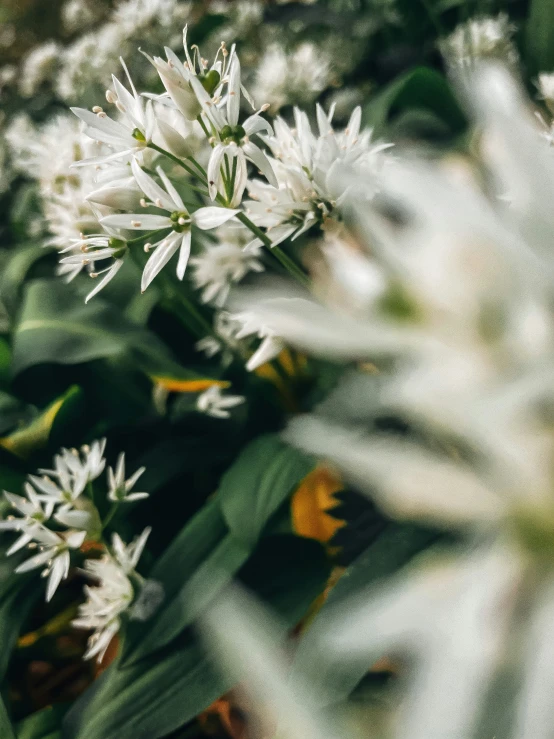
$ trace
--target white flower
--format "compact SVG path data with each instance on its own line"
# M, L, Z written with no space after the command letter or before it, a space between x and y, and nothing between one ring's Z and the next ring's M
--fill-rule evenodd
M249 271L260 272L265 268L259 260L259 254L261 242L256 239L245 246L243 238L243 230L232 231L227 229L218 245L206 247L200 256L192 258L190 262L194 269L193 274L194 285L198 288L202 288L202 301L206 303L214 302L219 308L226 302L232 283L239 282Z
M134 598L134 590L131 582L117 562L112 559L108 554L100 559L94 560L89 558L85 563L85 573L100 584L96 586L85 586L84 590L87 600L78 607L78 617L72 621L73 627L95 631L90 637L84 659L90 659L95 656L101 661L112 639L119 630L121 624L120 615L128 609Z
M241 339L250 336L254 335L263 340L257 349L247 362L246 367L248 371L252 371L278 356L285 347L284 343L281 338L275 335L274 331L269 327L260 322L255 313L246 311L241 313L232 315L232 319L241 325L235 335L237 339Z
M85 304L106 286L116 275L123 265L123 258L127 251L126 242L118 237L104 234L94 234L70 240L69 245L62 249L59 253L74 252L70 256L62 257L60 261L60 270L67 270L72 277L79 273L84 266L88 267L90 277L95 279L103 274L104 276L88 295L85 299ZM95 261L104 261L108 259L112 262L108 266L98 271L95 266ZM108 232L115 234L116 232L107 228Z
M89 639L88 649L83 658L89 659L95 656L101 661L110 642L121 626L121 614L127 610L133 601L135 593L131 578L141 578L134 571L137 565L151 530L149 527L127 547L116 533L112 536L112 555L108 554L97 560L88 559L85 563L85 573L100 584L96 586L85 586L86 602L79 606L78 617L72 623L74 627L95 631Z
M281 45L273 44L265 51L258 64L253 90L255 99L267 101L270 106L269 110L274 115L282 106L304 102L312 102L321 92L327 88L331 80L331 62L329 56L312 43L304 42L291 52L287 52Z
M115 471L110 466L108 469L108 481L109 487L108 494L108 498L115 502L130 502L146 498L149 494L145 492L130 492L137 481L147 468L143 467L139 468L127 481L125 478L125 456L122 452L119 456Z
M226 311L218 311L214 318L214 332L217 336L207 336L196 343L195 348L199 351L204 352L208 357L212 357L221 352L222 355L221 360L223 366L227 366L233 361L233 350L239 350L240 344L236 337L237 332L242 328L242 324L234 320L231 314Z
M92 139L104 143L109 149L111 153L79 161L73 166L82 166L90 164L99 164L117 159L129 160L136 154L143 151L151 142L154 128L154 119L151 100L144 105L144 99L138 95L123 59L121 59L132 93L123 86L116 77L112 75L114 91L110 90L107 94L108 102L114 103L122 115L122 121L116 121L109 117L100 106L95 106L92 112L82 108L71 108L72 112L85 124L84 132Z
M196 406L198 410L207 415L217 418L229 418L231 414L228 409L232 408L240 404L244 403L245 399L243 396L233 395L222 395L221 388L216 385L212 385L203 393L198 397Z
M70 549L78 549L82 544L86 535L86 531L69 531L62 533L56 533L41 525L37 525L33 530L33 541L39 545L39 553L26 560L15 569L15 573L22 573L47 565L42 573L42 577L48 577L46 600L50 601L61 581L67 577L70 565Z
M336 210L346 196L349 187L338 188L339 173L347 166L364 173L363 188L356 195L370 199L378 189L380 175L386 161L382 152L392 144L372 143L370 130L360 131L361 117L361 107L354 110L344 131L336 132L332 127L333 107L327 116L318 104L316 108L319 136L313 134L307 115L295 107L295 128L293 129L280 118L275 122L274 135L263 137L277 160L273 165L278 181L278 189L256 181L249 183L248 188L251 200L246 203L247 211L256 225L268 228L274 245L289 237L296 238L313 225L336 217Z
M165 187L165 190L140 168L134 159L131 164L134 175L139 186L155 207L166 211L169 215L133 214L111 215L101 219L101 224L110 228L145 231L163 229L171 229L169 233L155 244L147 247L154 250L145 267L142 275L141 288L143 292L178 250L179 258L177 266L177 277L183 280L190 253L192 224L203 230L215 228L223 224L239 212L238 210L215 207L202 207L190 215L179 194L163 170L158 167L157 172Z
M26 55L23 61L19 77L19 91L23 97L32 97L38 90L43 82L49 79L53 72L59 59L60 47L55 41L49 41L35 47Z
M497 58L512 65L518 62L518 52L512 40L516 27L511 21L507 14L501 13L496 18L490 17L477 17L457 26L453 33L440 43L442 52L451 64L466 67L478 59Z
M241 83L241 72L239 60L233 49L230 56L225 108L216 105L197 77L191 78L191 83L205 115L216 136L216 142L208 163L207 175L210 197L215 200L218 195L230 206L236 206L241 202L247 179L247 160L252 162L271 184L276 186L277 182L270 161L260 148L250 140L251 136L262 132L273 133L270 124L257 112L239 124L240 101L241 92L246 93Z
M24 486L26 497L4 491L5 498L18 513L22 514L23 517L8 516L7 520L0 522L0 530L9 530L21 532L21 535L7 551L7 557L30 543L33 539L33 531L37 525L48 521L52 515L55 505L54 501L43 501L30 484L25 482Z

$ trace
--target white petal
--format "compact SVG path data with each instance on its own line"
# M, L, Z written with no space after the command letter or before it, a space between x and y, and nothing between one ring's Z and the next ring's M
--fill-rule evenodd
M242 125L247 136L251 136L262 131L263 131L270 135L273 135L273 129L268 121L258 114L254 114L245 120Z
M191 231L188 230L183 233L179 253L177 268L176 270L178 279L183 280L191 250Z
M262 173L273 187L278 187L278 183L270 161L266 155L262 152L260 148L251 142L247 142L243 147L243 150L247 158L255 164L255 165Z
M212 152L208 163L207 174L210 197L213 201L216 197L221 183L221 166L226 149L226 147L221 144L217 144Z
M95 286L93 290L87 295L85 299L85 303L88 303L90 299L100 292L115 276L120 269L123 265L123 259L116 259L110 269L103 277Z
M46 595L46 601L49 602L57 589L62 579L66 579L69 570L70 558L69 552L65 551L55 558L48 580Z
M239 58L235 55L232 62L229 74L227 106L227 115L228 123L231 127L235 127L238 123L240 103L240 80L241 74Z
M132 171L137 183L146 196L155 204L161 202L161 207L169 212L173 212L176 208L174 203L168 195L149 175L144 172L134 158L131 163Z
M166 189L174 204L174 208L184 212L188 212L183 202L181 197L176 189L161 167L157 167L158 174L162 180Z
M142 214L123 214L119 215L112 215L104 217L100 221L101 224L111 227L132 230L155 230L167 227L172 227L172 223L169 217L160 215Z
M281 352L284 346L282 341L273 337L266 337L262 342L257 350L250 358L247 363L246 367L248 371L252 371L274 358Z
M142 275L141 284L141 290L144 292L152 281L169 261L179 247L180 241L180 235L173 232L163 241L158 245L146 264Z
M222 208L215 206L209 206L198 209L191 217L194 224L202 230L208 230L219 226L233 218L240 210L234 209Z

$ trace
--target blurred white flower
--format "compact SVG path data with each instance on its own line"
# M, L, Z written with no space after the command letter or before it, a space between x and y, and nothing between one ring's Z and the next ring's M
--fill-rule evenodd
M39 553L31 557L16 567L15 572L22 573L45 566L41 574L48 579L46 594L46 600L50 601L62 580L67 578L70 565L70 549L78 549L82 544L86 536L86 531L68 531L61 533L54 532L41 525L36 525L32 530L32 543L40 549Z
M248 243L243 229L234 229L228 228L222 232L219 243L212 245L207 245L199 256L191 258L190 263L193 268L192 278L196 287L202 290L201 296L202 302L213 303L220 308L225 304L232 284L239 282L250 272L260 272L264 270L260 257L261 242L256 239Z
M85 563L85 574L100 584L85 587L86 602L79 606L77 618L71 622L74 627L94 631L89 640L84 659L96 658L101 661L112 639L119 630L121 625L120 617L130 606L136 594L131 578L140 579L135 570L151 530L146 529L131 545L126 547L115 533L112 542L113 555L107 554L99 559L88 559Z
M508 64L517 64L519 57L517 48L511 39L517 28L510 20L508 14L500 13L496 18L484 16L471 19L457 27L452 34L442 41L440 45L442 53L450 64L466 67L472 64L477 60L496 59Z
M212 385L198 397L196 406L199 411L215 418L229 418L231 414L230 409L245 402L244 396L222 394L221 388L216 385Z
M59 59L60 47L58 43L54 41L47 42L35 47L24 57L19 75L19 91L23 97L32 97L39 89L42 84L50 78L56 68Z
M275 43L269 46L259 61L252 89L255 99L268 103L270 113L275 114L285 105L310 103L329 86L331 79L331 61L328 55L311 42L304 42L289 53L281 46Z

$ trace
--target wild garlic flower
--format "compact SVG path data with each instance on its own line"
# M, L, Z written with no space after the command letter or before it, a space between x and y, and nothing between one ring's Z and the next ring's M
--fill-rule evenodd
M74 166L98 165L109 161L121 159L128 161L135 155L143 151L152 140L154 128L154 118L151 101L145 103L143 98L138 95L123 59L120 59L130 86L131 93L112 75L114 89L106 92L108 102L114 104L121 115L121 120L114 120L107 115L101 106L94 106L92 112L82 108L71 108L72 112L85 124L84 133L92 139L103 143L109 149L109 153L77 162Z
M19 91L23 97L29 98L36 94L42 84L50 79L57 65L61 49L58 43L54 41L49 41L35 47L26 55L23 61L19 77Z
M517 49L512 40L516 28L505 13L500 13L496 18L488 17L474 18L458 26L451 35L441 42L441 51L449 63L454 66L467 67L473 64L478 60L498 60L508 64L517 64L519 57Z
M121 627L121 615L128 610L135 597L135 588L131 579L139 580L139 576L134 573L150 532L148 527L128 548L115 533L112 542L112 554L105 554L99 559L88 559L85 563L84 573L98 583L84 588L87 599L78 609L78 617L71 622L74 627L95 632L89 637L88 648L83 659L96 658L101 661L110 643Z
M331 81L331 60L328 55L311 42L304 42L289 53L279 44L271 44L259 61L252 89L253 94L256 99L269 101L269 112L274 115L285 105L311 103L328 87Z
M245 397L237 395L224 395L218 385L212 385L198 397L196 406L199 411L215 418L225 419L231 416L230 409L245 402Z
M9 514L6 520L0 522L0 531L4 530L22 532L20 537L8 549L5 555L9 556L31 542L33 538L32 531L36 526L49 520L54 510L55 502L51 500L44 501L27 481L24 485L26 497L4 491L4 496L8 502L17 513L22 514L19 518Z
M103 226L117 229L147 231L169 229L169 233L156 243L145 245L145 251L154 250L143 271L141 287L143 292L178 250L179 256L177 267L177 277L183 280L191 249L191 230L193 225L204 231L218 227L235 216L238 210L212 206L200 208L193 213L189 213L181 197L170 180L159 166L157 172L165 188L158 185L152 177L144 172L133 158L131 164L132 171L139 186L155 207L167 213L167 215L144 214L136 213L132 214L110 215L99 220Z
M245 229L233 229L229 227L222 231L219 243L212 245L206 245L202 253L198 256L191 258L190 263L193 268L192 278L196 287L201 290L201 301L207 303L213 303L220 308L224 305L228 297L232 284L239 282L250 272L262 272L264 268L260 260L260 251L262 244L258 239L250 240L245 239Z
M30 475L24 486L25 497L7 492L3 495L18 515L9 515L4 521L0 521L0 531L13 531L20 535L7 551L8 556L25 547L33 550L38 548L39 552L20 564L15 571L24 572L45 566L42 575L49 578L46 596L50 600L61 581L67 577L71 561L70 550L80 548L87 536L94 540L100 540L103 525L92 497L88 495L92 482L98 479L104 470L106 462L104 455L106 440L102 439L79 449L63 450L55 456L53 470L39 469L42 476ZM115 471L109 467L106 493L106 497L116 503L138 500L147 497L147 493L132 493L132 488L145 469L141 468L125 481L124 455L120 454ZM128 546L124 545L116 534L113 540L113 557L125 574L129 574L135 567L149 532L148 530Z
M214 319L214 335L207 336L197 342L195 346L197 350L203 352L209 358L214 357L221 352L221 362L224 367L228 365L233 361L233 351L239 351L241 342L237 339L236 335L243 325L234 319L232 315L227 311L221 310L216 312Z
M337 218L337 210L346 196L349 188L345 187L337 194L337 173L347 166L364 172L362 192L357 195L370 199L378 189L379 176L386 162L382 152L393 145L382 143L372 143L370 130L360 131L361 117L361 107L354 110L344 131L336 132L332 129L333 107L327 116L319 105L316 107L319 135L313 133L307 115L298 109L294 109L295 129L291 128L284 120L278 118L274 127L275 134L264 138L277 161L274 167L278 181L278 189L272 189L257 181L249 183L250 200L246 204L247 209L256 225L268 228L274 245L289 237L294 239L314 225L324 223L328 218Z
M32 540L31 544L39 548L39 553L31 557L16 567L15 572L21 574L44 566L41 575L48 578L46 593L46 601L50 601L62 580L67 578L70 565L70 549L78 549L83 543L87 532L71 530L61 533L55 532L38 523L33 529L29 529L28 533L32 534Z
M235 339L242 339L246 337L254 336L262 340L260 344L246 363L246 367L248 371L253 371L262 365L277 357L286 346L280 337L276 335L272 328L260 320L254 312L244 311L244 312L232 314L231 319L241 327L235 333Z
M131 502L149 497L149 494L145 492L131 492L135 484L145 471L146 467L141 467L126 480L125 477L125 456L122 452L119 456L115 471L110 466L108 469L108 482L109 486L108 493L108 499L117 502Z
M246 92L241 84L241 70L238 56L232 51L226 95L226 108L219 108L208 98L208 94L196 79L194 89L215 134L215 144L209 160L207 172L210 197L214 200L219 194L229 206L236 206L241 202L247 179L247 161L251 161L272 186L277 186L277 181L271 163L263 151L251 141L250 137L261 132L272 133L271 125L260 115L267 106L250 116L239 125L240 99L241 92Z

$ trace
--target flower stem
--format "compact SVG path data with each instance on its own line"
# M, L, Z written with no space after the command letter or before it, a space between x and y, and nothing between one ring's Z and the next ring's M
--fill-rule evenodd
M117 502L113 502L111 507L106 517L102 523L102 531L109 525L118 509L119 505Z
M200 174L193 169L185 162L168 151L151 142L148 147L164 155L169 158L169 159L183 168L192 176L203 180L206 185L205 176Z
M279 246L273 245L269 237L247 217L245 213L239 213L236 218L250 230L253 234L259 238L262 242L289 272L305 287L309 286L309 278L305 273Z

